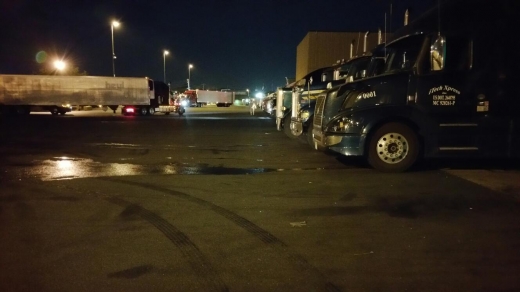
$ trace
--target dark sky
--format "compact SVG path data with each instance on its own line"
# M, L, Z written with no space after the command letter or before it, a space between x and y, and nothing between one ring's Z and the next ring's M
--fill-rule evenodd
M285 77L294 78L296 69L296 47L309 31L375 31L379 28L385 29L385 12L388 20L386 26L389 33L402 25L404 12L407 7L411 8L411 19L428 9L436 1L430 0L216 0L161 1L123 0L104 1L94 0L54 0L0 0L0 74L32 74L38 72L39 68L51 62L40 64L36 61L36 55L40 50L47 53L47 62L59 57L91 75L112 76L112 70L110 21L114 19L121 21L121 26L113 31L116 57L116 76L145 77L163 80L163 49L171 51L166 58L166 80L174 85L181 85L188 77L188 64L192 63L194 67L191 71L191 85L239 90L264 88L269 91L285 83ZM392 19L389 15L392 6Z

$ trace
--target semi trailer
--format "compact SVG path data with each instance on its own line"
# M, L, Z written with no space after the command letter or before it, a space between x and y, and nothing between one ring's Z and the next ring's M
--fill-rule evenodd
M0 74L0 111L4 114L29 114L35 111L47 111L54 115L70 113L72 106L107 106L115 112L120 106L124 115L132 114L149 115L158 112L169 114L173 112L183 115L185 109L180 106L171 104L171 98L168 86L162 82L147 78L129 77L76 76L38 75L14 75Z

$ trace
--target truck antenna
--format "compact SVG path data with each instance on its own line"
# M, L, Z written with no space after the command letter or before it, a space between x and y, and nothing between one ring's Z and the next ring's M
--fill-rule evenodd
M385 32L384 37L384 41L385 45L387 42L387 38L386 40L387 34L387 14L385 11L384 20L384 32Z
M393 4L392 2L394 1L390 1L390 9L389 14L390 14L389 18L390 16L389 25L389 30L392 31L392 24L393 8Z
M442 34L441 33L441 17L440 13L441 14L440 10L441 10L440 0L437 1L438 7L438 35Z

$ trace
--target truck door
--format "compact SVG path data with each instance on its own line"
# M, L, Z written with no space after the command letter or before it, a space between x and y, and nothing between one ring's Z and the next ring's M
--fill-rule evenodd
M474 58L487 56L492 59L491 55L485 54L482 50L475 55L474 41L468 36L445 37L430 37L430 50L426 51L416 78L417 90L415 103L423 111L429 122L424 135L430 137L430 150L448 154L464 154L484 156L503 156L506 152L508 147L509 127L509 119L500 113L497 107L493 108L494 96L498 90L496 80L497 71L476 62ZM488 64L494 62L489 59Z

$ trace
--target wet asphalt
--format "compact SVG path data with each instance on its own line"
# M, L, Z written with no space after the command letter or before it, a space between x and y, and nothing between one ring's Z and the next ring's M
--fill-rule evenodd
M515 291L520 290L520 211L519 171L514 163L480 163L464 161L427 161L410 173L384 174L368 168L362 161L315 151L302 142L291 140L276 130L274 121L263 112L251 117L246 107L189 109L184 116L127 117L99 110L56 116L36 113L26 117L0 117L0 291Z

